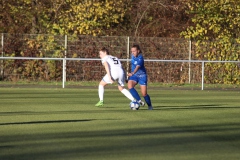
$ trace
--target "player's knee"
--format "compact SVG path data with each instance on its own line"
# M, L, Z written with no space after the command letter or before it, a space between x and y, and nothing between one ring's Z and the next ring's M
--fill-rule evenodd
M128 89L134 88L134 83L132 81L128 81Z

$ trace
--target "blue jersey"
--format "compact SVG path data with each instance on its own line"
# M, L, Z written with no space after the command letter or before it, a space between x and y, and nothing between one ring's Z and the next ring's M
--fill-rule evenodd
M142 54L139 54L138 57L134 57L132 54L131 65L131 72L133 72L135 70L136 66L140 66L140 67L136 73L133 75L139 76L144 75L146 74L146 70L144 66L144 59Z

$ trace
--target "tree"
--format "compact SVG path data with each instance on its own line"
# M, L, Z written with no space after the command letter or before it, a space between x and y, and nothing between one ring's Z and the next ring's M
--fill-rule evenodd
M196 57L203 59L204 58L210 60L223 60L240 61L240 50L239 46L240 42L240 0L214 0L210 1L202 0L187 0L186 2L189 8L188 12L192 17L192 25L188 27L186 31L182 32L182 35L186 37L196 41ZM221 64L223 63L211 64L206 64L208 72L205 78L212 83L240 83L239 78L240 73L239 68L237 64L229 63Z
M58 32L62 34L78 34L95 35L99 35L104 34L105 30L123 21L129 2L129 0L121 0L117 1L113 0L66 0L62 5L60 11L59 9L58 15L54 24L53 23L54 32Z
M180 32L184 30L187 26L188 18L185 13L185 11L186 5L181 1L183 0L154 0L156 1L148 0L133 0L131 4L131 10L128 11L127 14L130 23L129 30L129 35L135 36L148 37L178 37L180 36Z
M31 21L29 18L30 14L29 12L31 4L29 1L25 0L14 1L12 0L4 0L0 2L0 8L1 6L0 13L0 20L1 18L0 27L0 32L5 33L21 33L25 32L31 28L31 26L29 25Z
M53 8L55 3L58 3L59 0L54 1L52 0L17 0L19 1L13 0L4 0L0 2L0 20L1 18L0 27L0 32L5 33L29 33L33 34L42 33L47 33L47 30L52 27L51 26L54 20Z
M69 34L103 35L146 36L178 37L181 31L186 28L188 18L184 12L185 6L181 0L157 0L153 1L149 0L121 0L117 1L113 0L17 0L2 0L0 3L0 32L5 33L25 33L38 34L40 33Z

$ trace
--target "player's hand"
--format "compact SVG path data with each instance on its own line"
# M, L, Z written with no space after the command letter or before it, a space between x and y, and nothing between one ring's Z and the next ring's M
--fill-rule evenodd
M132 73L128 73L128 75L129 77L133 75Z
M113 84L115 82L111 79L110 78L110 83Z

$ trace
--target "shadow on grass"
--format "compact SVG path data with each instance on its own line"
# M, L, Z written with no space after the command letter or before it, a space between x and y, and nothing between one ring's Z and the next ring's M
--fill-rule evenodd
M212 105L198 105L182 106L154 106L154 110L180 110L187 109L185 110L192 109L240 109L240 106L233 106L227 107L220 105L214 105L210 104Z
M21 159L104 159L164 159L164 155L168 158L178 159L178 156L183 156L187 154L194 156L186 159L194 159L203 153L210 158L212 154L218 155L223 159L228 157L230 160L232 155L235 156L239 155L238 151L240 143L229 145L232 142L239 142L240 138L240 122L236 123L216 124L203 125L177 126L134 128L116 129L81 131L71 130L66 132L60 131L53 133L38 133L26 135L20 135L16 136L12 135L6 135L1 137L1 143L12 142L8 145L4 144L0 148L7 151L6 155L0 155L1 158L10 159L17 159L21 156ZM231 151L231 154L225 154Z
M86 122L95 120L93 119L84 119L82 120L61 120L45 121L38 121L22 122L18 122L4 123L0 123L0 127L2 125L16 125L31 124L41 124L56 123L66 123L81 122Z
M84 114L91 113L89 114L94 113L101 113L118 112L123 112L128 111L131 109L127 110L120 110L115 107L102 107L97 110L75 110L69 111L71 110L55 111L26 111L4 112L0 112L0 116L13 116L17 115L15 116L22 115L50 115L54 114L58 115L59 113L59 115L63 114L61 115L70 114ZM112 108L116 108L117 109L112 109ZM111 110L106 110L109 109Z

